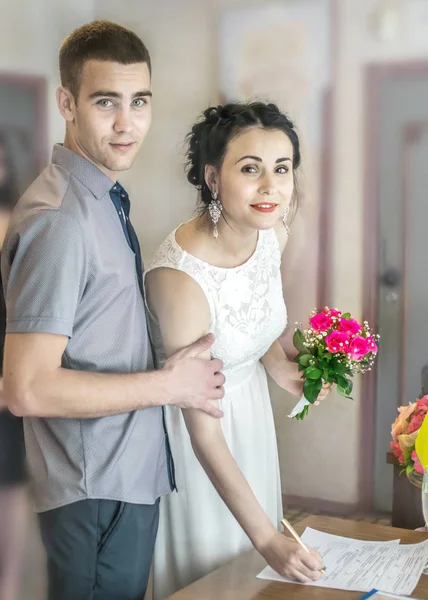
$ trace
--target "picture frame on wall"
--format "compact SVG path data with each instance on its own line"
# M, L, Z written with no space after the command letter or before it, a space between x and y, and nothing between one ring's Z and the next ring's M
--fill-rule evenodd
M47 93L47 83L44 77L7 73L0 73L0 150L2 157L3 168L7 168L11 186L18 198L38 175L48 162Z

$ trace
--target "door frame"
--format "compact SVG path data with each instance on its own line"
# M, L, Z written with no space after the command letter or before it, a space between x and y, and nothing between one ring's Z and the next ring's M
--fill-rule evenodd
M14 85L35 94L37 105L37 130L35 136L37 148L37 154L35 157L35 161L39 174L47 164L49 159L48 152L48 139L49 135L48 126L48 86L46 78L42 76L27 74L20 74L4 71L0 71L0 85L7 84Z
M373 63L366 66L364 76L364 107L365 115L363 119L365 132L363 165L364 164L363 240L362 257L363 270L362 303L364 317L376 331L378 327L378 263L379 259L378 246L379 216L379 148L380 140L379 117L381 109L380 102L381 89L385 81L411 75L428 77L428 60L415 60L411 61L388 63ZM360 429L359 440L360 444L359 469L359 503L362 508L371 509L373 505L374 479L376 387L376 368L362 377L359 425ZM419 134L420 128L426 124L409 123L409 127L405 127L402 136L402 152L405 157L411 145ZM404 172L402 193L406 194ZM385 447L385 462L388 449Z

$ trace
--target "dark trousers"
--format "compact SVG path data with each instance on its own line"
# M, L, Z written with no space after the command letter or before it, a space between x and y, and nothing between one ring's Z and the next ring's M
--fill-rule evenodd
M143 600L147 585L151 564L159 517L159 501L152 505L139 505L107 500L84 500L63 507L39 514L40 529L48 560L48 600Z

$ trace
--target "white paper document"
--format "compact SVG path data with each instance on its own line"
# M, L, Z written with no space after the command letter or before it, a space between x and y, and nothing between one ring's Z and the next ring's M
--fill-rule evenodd
M318 531L307 527L301 538L304 543L312 547L322 556L326 569L326 576L317 581L306 585L354 591L368 592L373 589L395 594L410 595L414 590L418 582L428 557L428 540L418 544L410 545L401 545L399 540L384 542L363 541L333 535ZM258 575L260 579L297 583L280 576L271 567L267 567Z

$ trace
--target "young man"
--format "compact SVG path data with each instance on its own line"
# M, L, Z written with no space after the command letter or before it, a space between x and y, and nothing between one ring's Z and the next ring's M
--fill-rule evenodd
M64 145L55 145L52 161L19 201L4 245L2 263L8 317L4 369L5 398L12 413L24 416L26 447L43 541L48 555L49 600L140 600L144 597L157 528L159 498L174 488L173 467L164 430L162 404L199 408L218 418L222 415L209 401L224 396L220 361L197 358L213 344L211 335L173 356L160 371L153 371L153 357L147 329L143 298L141 257L137 237L129 219L129 197L117 180L118 173L131 167L151 123L151 70L149 52L136 34L113 23L96 21L78 29L65 40L60 51L61 86L57 93L58 107L67 124Z

